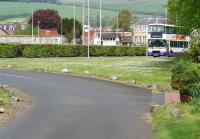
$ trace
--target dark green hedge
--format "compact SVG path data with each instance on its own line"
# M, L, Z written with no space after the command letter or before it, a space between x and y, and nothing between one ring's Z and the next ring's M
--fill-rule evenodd
M87 46L77 45L78 46L70 45L26 45L28 46L24 46L24 48L22 52L23 57L33 58L46 57L70 57L83 56L87 56ZM127 47L121 46L90 46L90 56L144 56L146 51L145 47L137 47L125 46Z
M21 57L21 56L29 58L33 58L50 57L72 57L83 56L87 56L87 52L88 50L87 46L79 45L31 45L25 45L5 44L0 44L0 58L6 58ZM98 57L99 56L144 56L146 53L146 48L144 47L123 46L122 46L90 46L90 56Z
M17 56L17 49L16 45L12 44L0 44L0 58L12 58Z

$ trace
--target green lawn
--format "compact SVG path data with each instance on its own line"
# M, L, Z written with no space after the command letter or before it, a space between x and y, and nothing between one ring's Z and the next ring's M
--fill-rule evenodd
M100 77L109 78L113 75L119 76L119 80L125 81L132 80L136 80L138 84L142 84L146 83L163 85L170 86L171 74L171 69L173 58L161 57L163 58L154 58L150 57L147 62L145 57L99 57L88 59L84 57L80 58L50 58L30 59L22 58L4 59L0 59L0 68L7 68L8 65L11 65L18 69L32 70L45 71L45 69L54 72L60 72L66 68L70 70L70 72L77 74L83 74L87 71L89 71L93 74L95 74Z
M172 105L168 105L160 106L152 115L152 120L155 125L153 130L155 137L155 139L199 139L200 137L200 114L191 114L191 106L188 104L180 104L174 105L176 104L170 104ZM175 119L170 117L170 112L171 108L175 108L174 107L178 108L182 110L182 113L180 117Z
M7 92L1 88L0 89L0 98L2 98L4 103L2 104L0 104L0 106L5 105L8 101L8 99L9 97Z

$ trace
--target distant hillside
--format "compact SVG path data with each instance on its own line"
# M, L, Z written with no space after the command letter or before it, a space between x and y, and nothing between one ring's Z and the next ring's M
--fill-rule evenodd
M0 0L1 1L15 2L35 2L48 3L56 3L60 1L56 0Z
M63 17L69 17L67 18L73 17L73 4L74 0L21 0L9 0L9 2L3 1L5 0L0 0L0 20L10 19L17 18L26 18L31 16L31 12L32 6L34 10L35 10L43 8L48 9L46 8L54 9L58 10L60 15ZM103 2L103 7L102 5L103 10L102 12L104 18L105 16L108 22L113 22L113 20L116 16L116 11L122 9L127 9L131 10L134 14L135 19L137 19L145 17L158 17L166 15L164 14L165 10L164 5L166 1L167 0L115 0L115 2L112 1L114 0L102 0ZM99 0L91 0L91 19L93 19L94 20L99 13ZM79 4L77 2L76 15L78 19L82 19L82 5L81 0L79 0ZM39 1L37 2L31 3L33 2L31 1ZM17 2L10 2L12 1L19 1Z
M103 5L103 9L108 10L115 10L115 11L119 9L128 9L132 11L133 13L146 15L163 16L165 12L164 4L165 5L167 1L168 0L102 0ZM94 8L99 8L99 0L91 0L91 7ZM62 3L65 3L69 5L70 4L72 5L74 1L75 0L58 0ZM80 6L81 6L80 2L79 5Z

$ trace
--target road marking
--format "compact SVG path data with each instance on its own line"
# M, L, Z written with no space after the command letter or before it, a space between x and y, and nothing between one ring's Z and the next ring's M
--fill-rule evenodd
M21 78L26 79L32 80L34 79L29 77L23 76L14 75L12 74L0 73L0 75L11 77Z

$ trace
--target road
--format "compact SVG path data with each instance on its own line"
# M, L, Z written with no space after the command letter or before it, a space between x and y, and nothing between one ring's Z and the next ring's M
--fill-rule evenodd
M40 73L20 71L4 70L0 70L0 83L16 87L28 93L34 97L34 105L26 112L21 116L0 127L0 139L152 139L151 127L144 119L144 115L148 110L151 99L151 94L146 90L110 82L62 75L46 73Z

